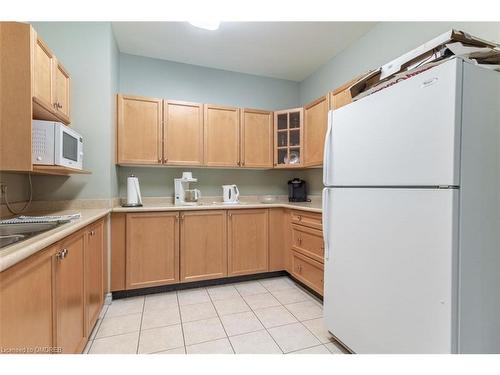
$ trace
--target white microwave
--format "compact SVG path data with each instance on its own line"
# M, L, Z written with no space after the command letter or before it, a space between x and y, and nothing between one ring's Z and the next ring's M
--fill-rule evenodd
M32 125L32 162L36 165L57 165L77 169L83 169L83 139L80 134L61 123L57 122L37 120L33 120Z

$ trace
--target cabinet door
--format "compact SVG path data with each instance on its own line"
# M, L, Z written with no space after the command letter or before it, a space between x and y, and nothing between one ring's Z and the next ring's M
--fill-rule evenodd
M164 101L164 148L163 153L164 163L174 165L203 165L203 104L174 101Z
M268 271L268 209L246 209L244 210L232 210L228 212L228 275L232 276L239 275L250 274Z
M54 104L55 103L54 96L54 89L53 85L54 79L54 55L43 41L35 35L34 39L33 58L33 99L47 110L51 111L55 111Z
M16 349L22 350L26 347L28 353L37 353L34 348L48 348L53 347L53 302L52 283L53 255L56 249L52 247L39 253L38 253L0 273L0 348L3 353L16 353ZM48 354L42 351L43 354Z
M222 210L210 210L206 211L196 211L181 213L181 281L184 282L219 278L227 276L227 258L226 235L226 213Z
M103 280L103 268L104 226L102 220L91 226L86 232L85 261L85 287L86 309L86 336L90 334L97 320L103 304L104 293Z
M323 152L328 120L328 96L323 96L304 107L304 166L319 166L323 164Z
M70 77L68 73L64 68L58 60L55 64L55 86L55 107L57 114L66 124L70 123Z
M179 281L179 225L178 221L179 217L177 212L161 212L157 213L141 213L127 214L126 225L126 289L131 289L175 283Z
M117 157L117 163L126 164L161 164L162 160L162 100L160 99L132 96L118 95Z
M204 105L204 158L206 166L223 166L236 167L240 165L239 154L239 108L225 107L209 105Z
M55 296L56 300L55 304L56 314L56 346L61 348L63 353L80 353L85 345L86 340L84 312L85 299L84 292L84 249L85 239L84 232L78 232L78 233L61 242L58 247L58 251L55 256L56 260L55 271Z
M242 167L259 167L272 168L273 162L273 116L272 112L249 109L243 109L241 112L241 163Z
M303 166L303 108L296 108L292 109L284 110L274 112L274 168L297 168Z

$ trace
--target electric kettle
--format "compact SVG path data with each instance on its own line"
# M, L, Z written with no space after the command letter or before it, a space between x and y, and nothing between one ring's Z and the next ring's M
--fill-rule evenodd
M234 204L239 203L239 191L236 185L232 184L234 185L224 185L222 186L223 190L223 203L228 204Z

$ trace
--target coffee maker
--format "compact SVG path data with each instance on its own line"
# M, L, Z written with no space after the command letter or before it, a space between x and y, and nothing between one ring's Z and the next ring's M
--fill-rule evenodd
M201 194L200 190L191 188L191 184L197 182L197 179L193 177L191 172L183 172L182 178L178 178L174 179L175 197L175 205L179 205L188 206L197 205L200 198Z
M288 182L288 198L289 202L310 202L310 199L307 199L307 190L306 181L299 178L294 178Z

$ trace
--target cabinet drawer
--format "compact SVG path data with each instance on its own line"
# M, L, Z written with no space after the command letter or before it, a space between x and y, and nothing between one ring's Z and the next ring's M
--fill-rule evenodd
M324 263L324 245L322 232L318 230L293 224L292 227L292 246L293 250L301 253L319 262Z
M323 264L305 256L300 253L296 251L292 251L292 275L297 279L315 291L322 295L323 295L323 290L324 268Z
M291 215L291 223L301 225L321 230L322 230L322 215L318 213L313 213L301 211L292 210Z

